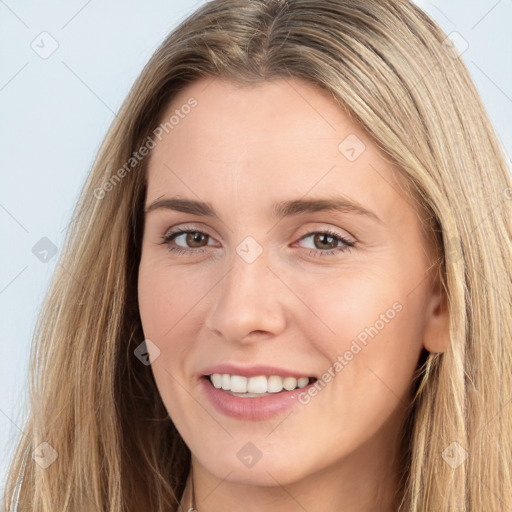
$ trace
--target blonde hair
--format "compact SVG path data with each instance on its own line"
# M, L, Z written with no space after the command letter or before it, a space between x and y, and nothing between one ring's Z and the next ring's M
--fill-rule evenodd
M512 417L509 400L512 395L512 286L510 264L512 257L512 183L502 151L468 71L438 26L421 10L408 1L348 0L215 0L202 6L169 35L144 68L111 126L82 191L50 289L38 320L30 362L30 413L5 485L7 500L13 494L18 475L24 475L19 500L20 510L43 511L72 510L81 511L176 510L190 466L190 453L166 412L149 366L142 365L133 352L144 339L137 307L137 276L142 230L147 158L123 173L118 172L156 129L163 111L177 91L201 76L220 76L246 84L280 77L302 79L321 87L363 128L398 166L418 205L430 214L430 229L439 245L438 273L447 296L450 319L449 346L443 354L429 354L424 364L419 363L415 396L404 429L401 455L403 478L396 506L401 512L464 511L500 511L512 508ZM24 455L46 441L59 456L46 470L31 461L22 472Z

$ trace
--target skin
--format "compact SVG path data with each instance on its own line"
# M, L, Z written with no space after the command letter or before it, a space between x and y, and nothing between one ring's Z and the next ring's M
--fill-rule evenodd
M391 511L396 483L398 433L410 395L410 383L423 347L434 353L445 349L448 324L445 297L427 270L434 256L422 233L419 215L398 184L396 168L358 126L320 89L304 81L279 79L242 87L226 80L203 78L180 91L164 114L165 120L193 95L199 103L150 153L146 207L159 198L175 196L209 202L220 219L161 208L146 214L139 277L139 304L144 333L160 350L151 367L164 404L191 452L196 502L198 512L242 510L251 511ZM349 348L354 338L398 302L402 308L307 405L301 405L269 419L257 421L235 419L219 413L203 395L197 373L210 364L227 363L276 365L320 378ZM319 211L277 219L271 215L274 202L311 197L325 198L342 195L376 214L380 221L352 212ZM178 255L160 242L175 227L206 232L204 239L180 236L169 244L196 252ZM250 264L235 251L248 235L254 238L264 251ZM353 162L337 146L352 133L367 147ZM261 452L261 458L251 469L242 464L236 453L249 441ZM356 244L348 250L343 242L313 234L329 229ZM333 249L339 251L331 255L319 254Z

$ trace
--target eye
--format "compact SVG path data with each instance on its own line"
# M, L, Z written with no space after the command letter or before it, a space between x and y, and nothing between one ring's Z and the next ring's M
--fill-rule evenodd
M160 245L167 245L169 251L179 254L190 254L204 253L208 244L208 239L212 239L209 234L197 229L187 229L186 227L178 229L163 236ZM313 237L312 240L314 247L312 247L309 254L318 257L330 256L347 251L354 247L355 243L333 231L328 230L324 231L317 231L311 232L303 236L300 241ZM322 247L317 250L317 246ZM184 248L181 244L185 244ZM343 245L339 246L340 242Z
M317 231L311 232L302 237L301 241L305 240L312 237L313 247L311 248L310 255L321 257L333 255L348 251L355 246L355 242L353 242L333 231L327 230L325 231ZM317 249L318 245L320 247L325 246L321 249ZM341 241L342 245L341 247L338 245Z
M171 252L175 252L179 254L204 252L207 245L202 245L205 240L208 241L208 238L211 238L210 235L202 231L195 229L191 229L181 228L174 231L163 236L161 244L164 245L168 245L168 250ZM176 242L181 238L180 242L188 245L191 247L184 247Z

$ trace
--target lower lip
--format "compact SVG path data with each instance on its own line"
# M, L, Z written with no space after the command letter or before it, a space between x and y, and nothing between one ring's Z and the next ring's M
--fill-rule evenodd
M235 418L254 421L266 419L279 414L291 408L298 403L298 395L309 390L308 389L315 384L313 382L302 388L298 388L292 391L284 391L260 397L240 397L231 395L229 391L225 391L214 387L209 378L204 377L200 379L202 388L207 398L220 413Z

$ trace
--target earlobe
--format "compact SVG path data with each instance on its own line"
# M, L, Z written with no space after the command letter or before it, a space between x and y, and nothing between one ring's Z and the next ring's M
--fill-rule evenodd
M426 312L427 315L426 320L423 343L424 348L429 352L434 353L439 353L443 352L447 349L449 342L449 319L447 297L446 293L442 285L438 282L436 284L429 301Z

